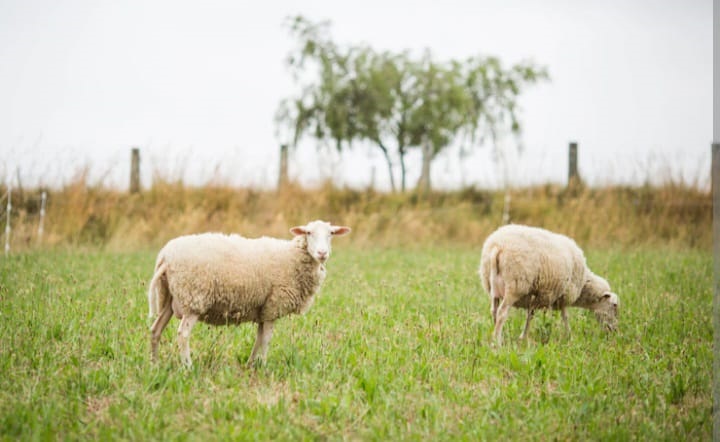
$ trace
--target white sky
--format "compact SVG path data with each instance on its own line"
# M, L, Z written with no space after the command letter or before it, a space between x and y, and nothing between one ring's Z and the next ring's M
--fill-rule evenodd
M567 143L578 141L580 173L593 184L674 178L708 187L712 131L712 0L550 1L410 0L346 2L334 0L241 2L0 0L0 174L14 176L19 168L24 185L62 183L87 164L95 178L110 184L126 187L131 145L142 149L143 184L148 185L152 171L195 184L215 180L234 185L274 186L279 154L273 119L279 101L296 91L283 61L293 42L282 23L287 16L301 14L314 21L331 20L333 39L340 44L365 42L378 49L431 49L439 59L462 58L477 54L499 56L507 65L528 58L548 67L552 81L531 89L521 98L524 149L511 167L513 183L564 182L567 175ZM342 157L305 141L293 157L290 174L309 185L332 176L340 185L365 186L374 174L377 187L387 187L387 170L379 151L363 145ZM498 165L492 161L487 146L460 162L456 151L449 151L433 164L433 183L447 188L463 185L495 186L502 183ZM409 157L409 185L414 184L420 170L419 154Z

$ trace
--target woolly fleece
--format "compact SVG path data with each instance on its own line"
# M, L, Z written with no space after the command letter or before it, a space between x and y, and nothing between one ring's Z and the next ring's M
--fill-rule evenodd
M201 321L216 325L272 321L291 313L304 313L312 304L314 295L325 278L325 268L311 257L306 250L306 237L302 235L286 240L266 237L250 239L237 235L227 235L215 233L183 236L172 240L159 252L158 264L164 263L167 267L158 295L158 310L162 311L163 306L170 301L167 291L172 294L174 310L178 316L190 313L197 314Z

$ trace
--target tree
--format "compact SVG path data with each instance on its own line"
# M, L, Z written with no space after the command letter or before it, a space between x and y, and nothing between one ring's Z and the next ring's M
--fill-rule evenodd
M452 143L460 130L466 123L466 116L471 104L470 96L462 81L461 71L451 63L446 65L439 64L433 60L430 53L426 52L416 71L417 81L416 93L420 98L420 103L413 115L412 123L413 131L412 145L421 147L422 153L422 164L421 173L416 188L421 191L427 192L431 188L430 175L430 165L435 156Z
M370 142L380 149L386 161L392 191L397 189L393 171L392 146L388 144L388 139L392 139L393 132L401 131L394 122L397 106L397 94L393 92L402 82L403 73L399 57L386 53L377 54L369 48L354 48L346 59L351 67L347 80L326 91L329 95L328 106L324 121L330 135L340 149L344 142L349 146L356 142ZM400 155L400 161L404 171L404 162L402 148L399 143L395 149Z
M314 24L299 16L289 20L290 31L298 40L298 46L286 61L298 83L302 83L300 98L283 101L276 115L277 126L291 128L293 145L312 128L314 137L319 140L328 139L333 141L339 151L359 141L368 141L378 146L386 160L392 189L396 189L394 177L391 147L386 144L398 127L392 122L398 111L397 99L404 96L396 91L403 86L402 56L385 53L377 53L368 47L358 46L341 49L327 37L327 24ZM302 75L306 75L309 62L316 71L312 82L303 82ZM395 150L399 153L404 177L404 148L399 144ZM396 119L402 124L403 118ZM406 131L399 129L400 134Z
M453 60L444 63L436 62L428 50L416 61L407 50L401 53L377 52L366 46L339 47L328 37L329 23L315 24L299 16L289 20L289 29L299 43L287 60L295 79L300 85L300 96L282 101L276 117L277 126L289 129L290 144L294 147L303 135L311 132L314 139L332 141L338 150L352 147L357 143L371 143L381 150L386 161L392 190L396 190L394 160L400 164L400 190L405 191L407 174L406 155L413 148L422 148L423 165L417 188L430 189L430 164L437 154L462 137L470 141L470 147L481 146L488 137L496 147L497 133L506 130L519 135L521 129L517 108L517 97L526 86L548 77L545 69L530 63L520 63L505 70L498 59L493 57L473 57L461 62Z
M355 142L369 142L380 149L386 161L392 190L397 189L393 162L396 157L400 170L400 190L406 191L407 173L406 156L410 149L420 146L422 140L428 140L436 146L445 146L460 126L461 119L457 117L458 112L453 108L459 106L445 93L447 73L432 63L427 64L429 74L423 74L424 65L411 59L408 52L396 54L388 52L377 53L366 47L352 49L341 59L347 76L323 87L327 99L323 116L323 125L340 150L344 143L349 147Z

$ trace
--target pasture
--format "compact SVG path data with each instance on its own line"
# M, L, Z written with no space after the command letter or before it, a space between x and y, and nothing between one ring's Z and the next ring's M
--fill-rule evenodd
M621 299L619 332L606 334L588 311L569 310L572 337L566 338L558 313L537 314L527 343L518 342L525 311L513 310L505 329L506 346L492 349L489 304L476 273L480 245L380 247L345 244L338 240L328 266L328 277L312 309L304 316L290 316L277 322L266 365L255 370L245 368L255 335L255 325L215 328L199 323L191 337L194 366L190 371L182 368L175 342L176 318L171 321L160 344L158 364L150 364L146 290L156 252L114 252L70 247L21 252L0 260L0 438L7 440L88 439L173 440L588 440L708 440L711 434L712 330L712 257L709 251L649 246L623 249L593 248L585 251L591 268L608 279Z

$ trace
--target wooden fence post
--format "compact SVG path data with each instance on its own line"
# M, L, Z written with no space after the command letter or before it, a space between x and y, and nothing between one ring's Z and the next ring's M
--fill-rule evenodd
M282 189L287 184L288 180L288 144L280 144L280 161L279 170L278 185L278 189Z
M568 161L568 186L570 186L578 182L579 182L579 177L577 163L577 156L578 146L577 142L569 142Z
M46 214L47 192L42 190L41 196L41 200L40 217L38 229L38 242L41 243L44 232L44 222Z
M131 159L130 182L130 193L138 193L140 190L140 153L139 148L136 147L131 149Z

